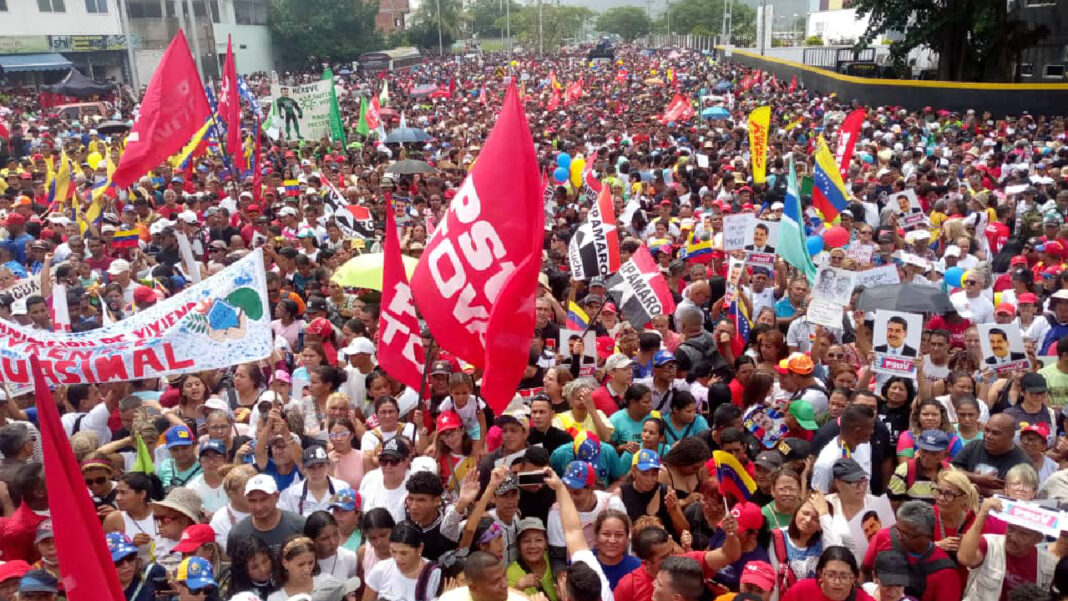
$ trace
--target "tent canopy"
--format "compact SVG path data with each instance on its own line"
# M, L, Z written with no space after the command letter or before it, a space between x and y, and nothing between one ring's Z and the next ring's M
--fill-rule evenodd
M81 98L108 93L113 90L114 85L107 83L98 83L88 78L76 69L72 68L68 74L61 80L55 84L43 86L43 90L50 93L59 94Z
M43 53L41 54L12 55L0 56L0 70L5 73L56 70L64 70L73 68L73 64L60 54L56 53Z

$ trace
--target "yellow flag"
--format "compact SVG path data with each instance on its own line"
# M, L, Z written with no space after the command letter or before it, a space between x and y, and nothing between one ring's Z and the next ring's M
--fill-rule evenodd
M767 146L770 121L770 106L762 106L753 110L748 119L748 128L751 156L751 165L753 177L755 184L764 184L766 177Z

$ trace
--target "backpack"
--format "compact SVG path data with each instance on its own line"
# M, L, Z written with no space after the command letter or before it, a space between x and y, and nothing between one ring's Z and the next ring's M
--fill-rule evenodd
M932 545L930 549L922 555L916 563L908 563L909 573L909 583L905 588L906 594L919 599L923 596L926 586L926 580L931 574L944 569L957 569L957 564L951 558L947 557L933 561L924 561L938 548ZM907 558L908 555L902 546L896 529L891 529L891 539L893 551Z
M427 595L429 583L431 577L435 571L440 572L439 565L432 561L428 561L421 570L417 580L414 601L427 601L438 598L441 595L444 583L444 579L439 577L439 582L436 590L432 596Z
M907 468L905 481L906 485L905 489L906 493L912 488L918 478L918 470L916 458L908 458L906 462ZM947 461L942 462L943 469L949 469L950 465Z
M771 529L772 541L772 548L778 563L778 570L776 576L776 585L781 596L799 580L790 565L786 545L786 533L780 529Z

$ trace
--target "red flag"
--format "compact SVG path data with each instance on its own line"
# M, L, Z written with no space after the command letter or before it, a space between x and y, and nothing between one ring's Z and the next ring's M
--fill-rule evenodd
M232 41L229 35L221 88L218 103L220 117L225 121L227 128L227 150L233 157L234 165L241 165L245 162L241 137L241 112L238 89L235 60L232 48Z
M793 76L789 85L788 92L792 94L796 91L797 87L797 79L796 75L794 76Z
M448 88L449 96L450 97L454 96L457 88L457 84L455 76L450 77Z
M420 390L425 359L425 352L421 340L421 330L413 302L411 290L403 264L391 195L387 193L386 224L382 292L379 333L378 359L381 366L390 375L414 390Z
M0 136L6 140L10 140L10 133L6 121L0 119Z
M30 355L30 363L34 380L38 425L40 431L45 473L47 474L49 506L54 531L55 545L67 599L71 601L124 601L125 597L106 543L103 530L84 481L82 473L61 423L57 409L36 356Z
M441 348L484 369L482 392L488 404L499 414L511 400L528 362L530 342L535 325L534 306L543 237L544 209L534 145L514 82L509 86L499 117L475 164L430 239L412 277L411 286L416 302Z
M548 104L547 109L551 111L557 109L560 105L562 101L562 91L558 88L553 88L550 100Z
M845 118L839 130L835 150L835 161L843 178L846 179L849 171L848 167L852 157L862 124L866 117L866 110L861 108L853 111Z
M676 93L672 100L666 108L664 114L661 119L662 123L675 122L683 121L692 118L694 114L693 108L688 100L680 93Z
M380 104L377 96L373 95L364 117L368 130L375 131L381 126Z
M566 106L579 100L583 94L584 90L584 85L581 76L578 80L568 85L564 95L564 105Z
M262 140L259 117L257 116L255 122L255 131L254 129L255 141L251 168L253 172L253 195L254 201L258 203L261 199L262 191L262 178L263 172L261 160L262 156Z
M189 140L204 124L211 114L207 99L184 35L180 29L165 52L147 88L136 120L126 140L126 146L112 180L120 188L128 187L139 178L182 149Z

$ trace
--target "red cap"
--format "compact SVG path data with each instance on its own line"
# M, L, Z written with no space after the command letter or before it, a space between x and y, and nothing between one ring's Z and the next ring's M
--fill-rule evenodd
M1015 316L1016 311L1016 307L1012 304L1007 302L999 303L995 309L995 314L1001 313Z
M616 306L610 302L605 304L602 308L602 313L610 313L615 314L618 312Z
M454 198L457 192L453 189L448 189L444 192L443 196L446 200Z
M255 204L250 204L247 208L247 212L255 212L259 213L262 212L261 208L259 205Z
M759 561L751 561L745 564L740 580L740 584L751 584L755 585L764 591L769 592L774 589L776 577L775 572L768 562Z
M458 414L453 411L444 411L437 417L436 424L436 431L440 433L455 429L462 429L462 421Z
M615 340L609 336L601 336L596 339L597 352L599 357L605 359L613 354L615 346Z
M215 541L215 534L213 530L209 525L201 524L194 524L187 527L182 533L179 543L173 548L172 552L181 553L191 553L195 552L204 544Z
M0 583L4 582L13 578L20 578L32 568L25 560L16 559L0 564Z
M752 530L757 531L763 526L764 520L761 509L756 503L748 502L744 502L736 505L731 509L731 513L737 520L739 533Z
M1009 264L1010 266L1021 265L1025 266L1028 265L1027 258L1021 255L1016 255L1011 258Z
M1043 244L1038 248L1039 252L1043 252L1051 254L1058 257L1062 257L1064 254L1064 247L1059 241L1053 240L1055 241L1050 241Z
M1049 425L1045 423L1031 423L1020 427L1020 433L1021 435L1028 432L1038 434L1044 438L1048 438L1050 433Z
M286 151L284 155L285 158L296 157L295 152L293 151Z
M26 221L25 217L19 213L11 213L6 217L5 225L9 226L16 225L24 225Z
M24 172L19 175L20 179L28 180L32 179L32 174L28 172Z
M1038 299L1036 295L1028 292L1018 295L1017 299L1017 303L1020 304L1028 303L1031 304L1038 304Z
M133 293L135 304L142 305L152 304L158 300L154 291L150 288L146 286L139 286L135 288L134 293Z

